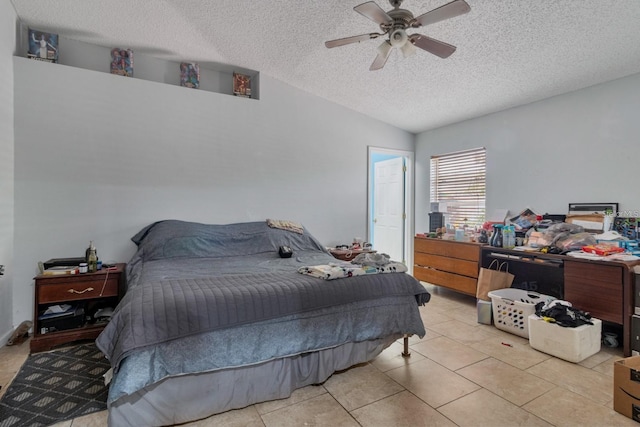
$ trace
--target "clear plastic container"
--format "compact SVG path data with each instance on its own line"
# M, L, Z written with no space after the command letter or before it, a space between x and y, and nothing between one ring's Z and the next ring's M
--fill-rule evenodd
M503 228L502 245L503 248L512 249L515 247L515 226L504 226Z

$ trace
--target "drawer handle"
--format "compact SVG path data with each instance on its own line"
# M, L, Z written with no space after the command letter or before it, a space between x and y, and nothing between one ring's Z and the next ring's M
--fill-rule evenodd
M95 289L91 287L90 287L80 291L78 291L74 289L69 289L67 292L74 294L82 294L89 291L93 291Z

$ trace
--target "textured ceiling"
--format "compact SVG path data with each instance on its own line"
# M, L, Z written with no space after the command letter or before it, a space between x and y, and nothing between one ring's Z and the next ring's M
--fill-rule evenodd
M383 70L371 72L369 68L381 38L331 49L324 47L324 41L378 31L378 26L352 9L363 0L12 0L20 21L31 27L59 33L63 37L109 47L118 46L168 60L227 64L252 69L328 100L414 133L476 117L640 72L640 0L467 0L471 8L470 13L407 32L421 33L456 46L458 51L445 60L421 50L405 60L395 49ZM445 4L449 0L405 0L402 6L417 16ZM392 8L387 0L376 0L385 11Z

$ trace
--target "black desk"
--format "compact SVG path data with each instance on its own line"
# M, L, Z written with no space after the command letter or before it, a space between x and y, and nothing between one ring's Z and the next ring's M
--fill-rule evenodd
M603 321L622 326L624 355L631 356L631 318L634 312L634 277L633 266L640 264L640 261L605 261L581 259L568 256L519 251L487 246L483 246L481 252L481 266L487 268L494 259L507 262L511 273L515 275L512 287L534 291L569 301L575 307L586 312Z

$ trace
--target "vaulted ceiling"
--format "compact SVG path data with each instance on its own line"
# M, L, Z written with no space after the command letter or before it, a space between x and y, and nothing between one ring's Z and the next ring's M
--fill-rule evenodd
M323 43L328 40L380 31L378 25L353 10L362 0L11 0L22 23L36 29L56 32L63 37L108 47L118 46L171 61L195 61L205 67L209 64L222 63L255 70L313 94L411 132L416 133L572 91L640 72L640 0L466 0L471 9L469 13L406 32L423 34L458 47L454 54L444 59L421 50L406 59L395 48L382 70L368 71L382 38L329 49ZM443 5L449 0L405 0L401 6L417 16ZM376 0L384 11L393 9L387 0Z

